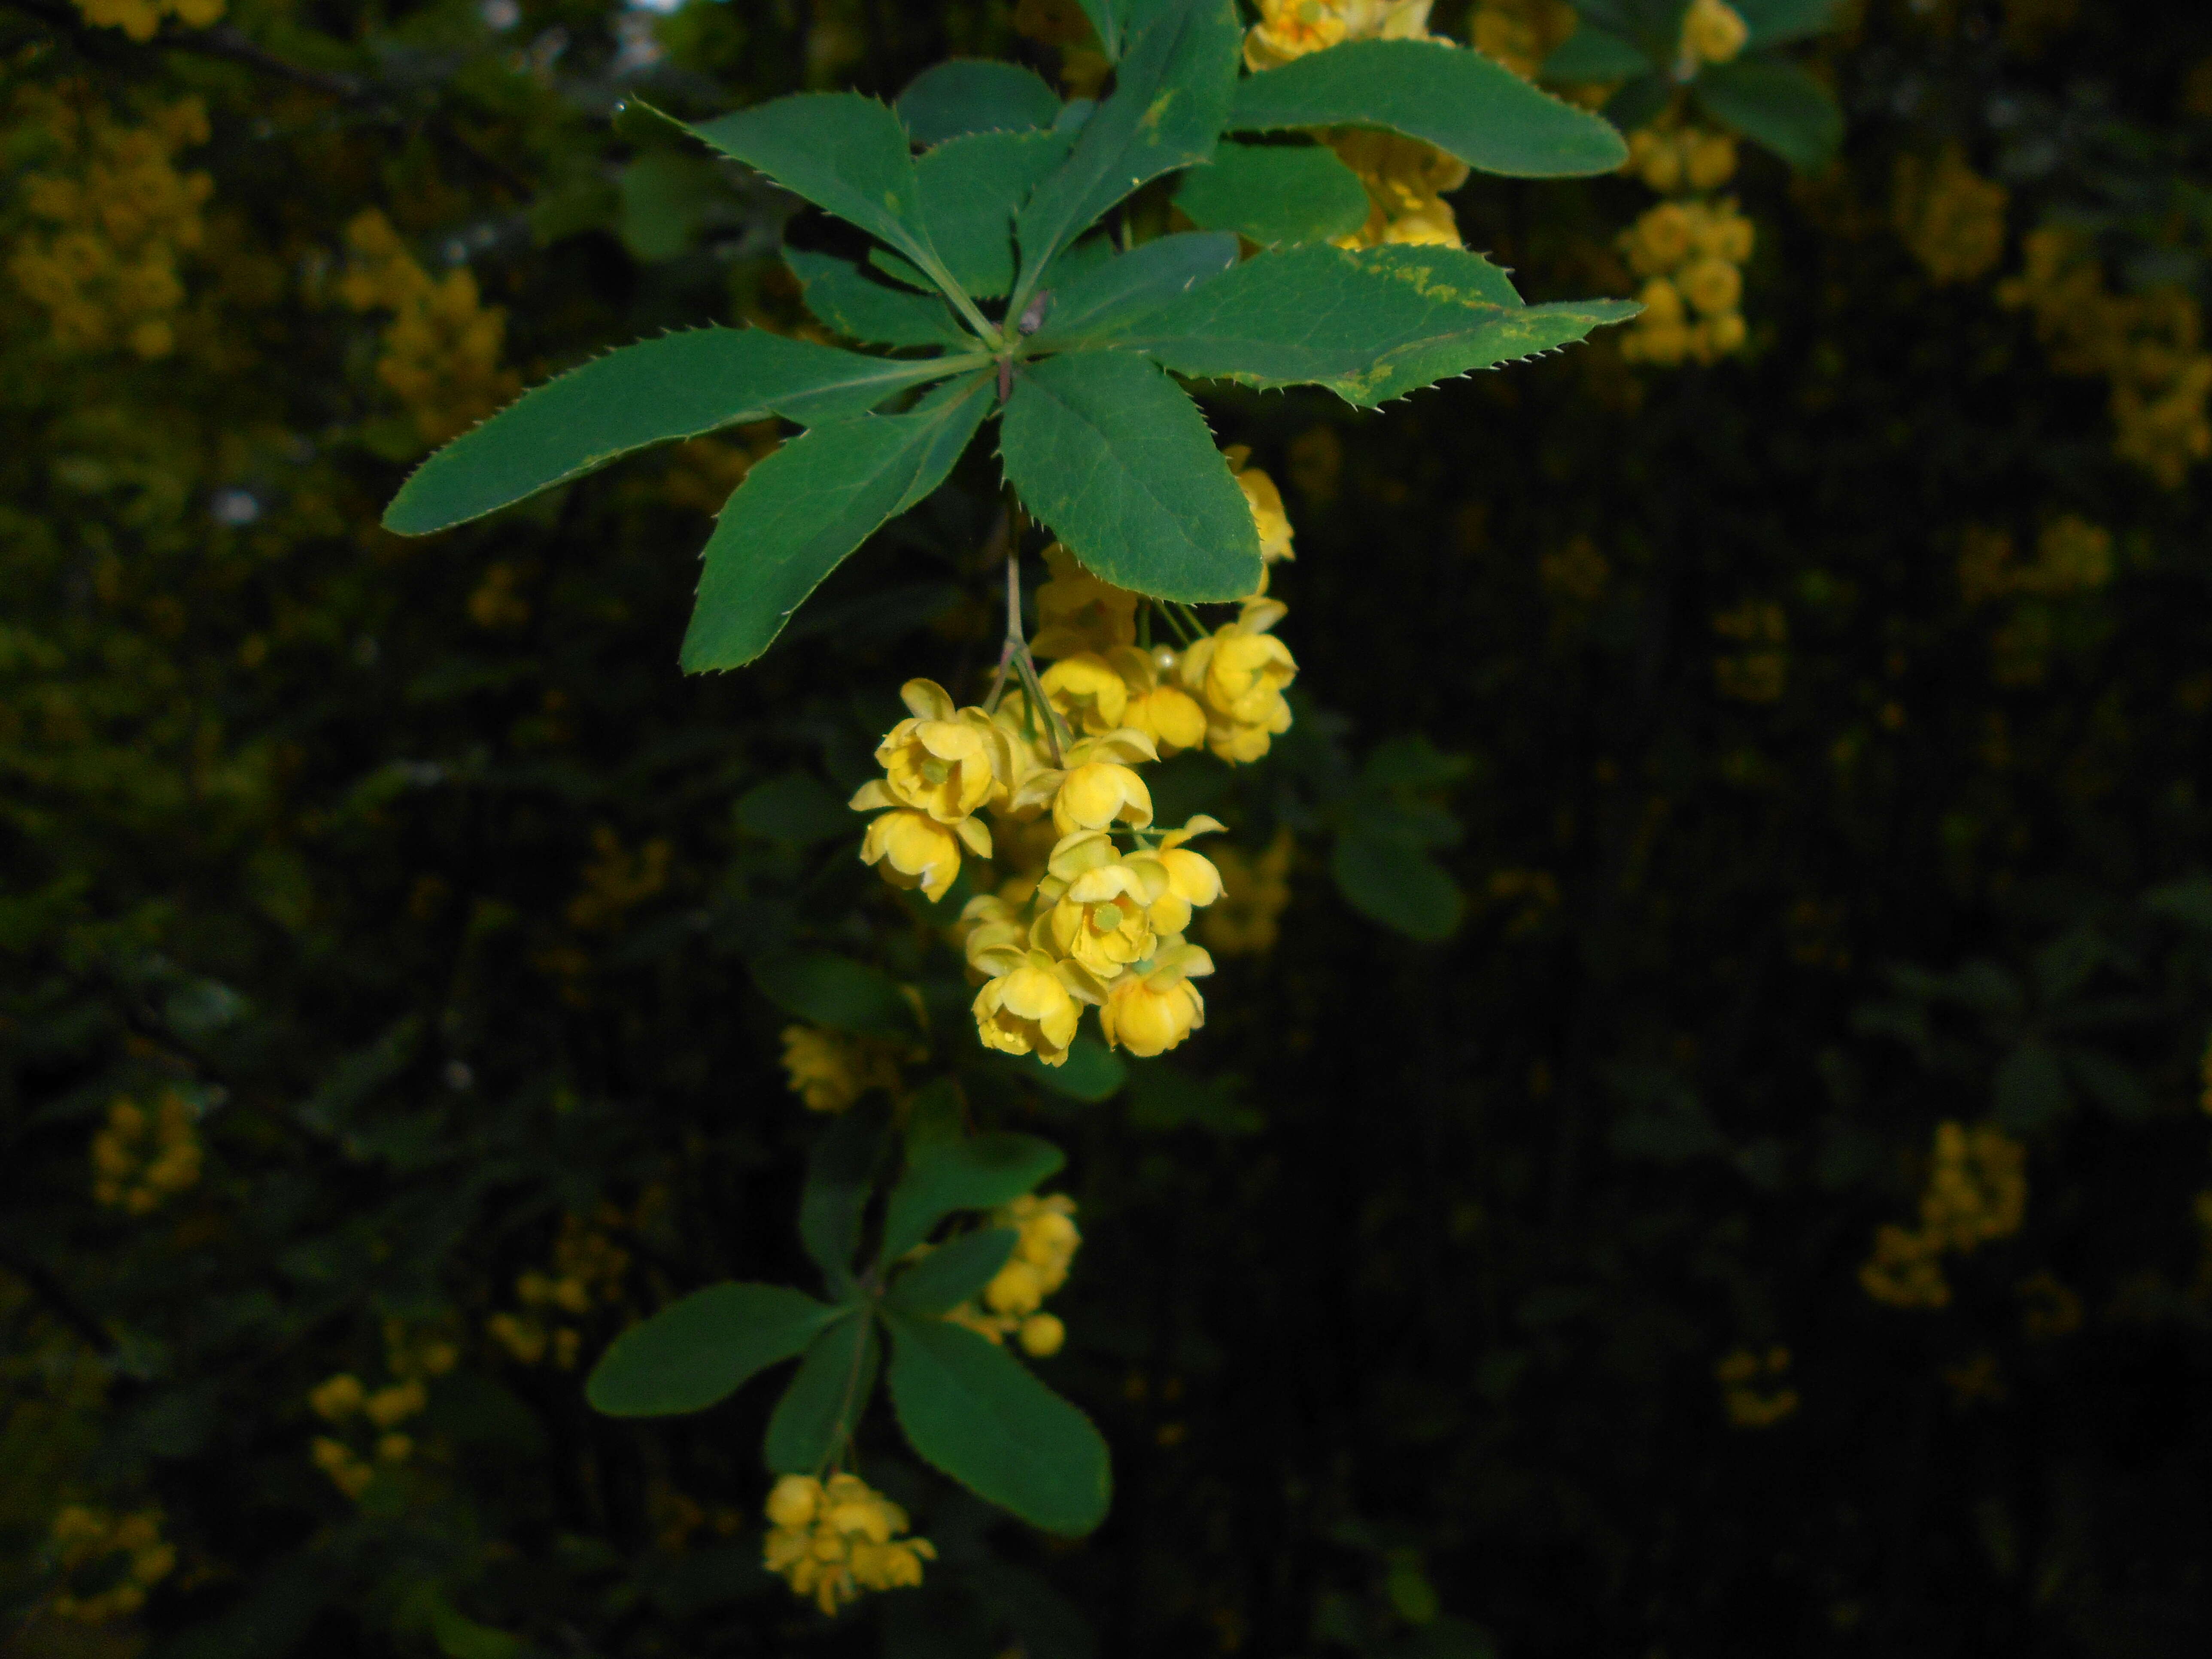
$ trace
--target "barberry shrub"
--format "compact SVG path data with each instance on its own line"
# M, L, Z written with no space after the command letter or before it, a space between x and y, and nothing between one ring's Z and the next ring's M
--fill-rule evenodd
M1366 33L1285 40L1272 15L1246 36L1231 0L1097 0L1085 8L1112 76L1103 98L1066 101L1021 66L958 58L922 73L890 106L853 93L794 94L686 128L692 137L844 222L866 241L851 257L791 249L811 309L849 345L716 326L633 344L542 386L432 455L389 505L386 528L421 536L489 514L646 446L775 417L800 429L748 471L716 518L680 660L690 672L738 668L762 655L817 586L871 533L932 495L994 419L1005 488L1006 638L985 701L963 708L933 679L915 678L854 808L872 813L860 853L896 885L945 902L969 859L1005 865L1008 879L960 907L977 1034L987 1050L1066 1067L1085 1008L1096 1006L1107 1048L1156 1056L1200 1025L1211 956L1185 930L1224 890L1218 868L1186 842L1221 825L1201 816L1163 830L1139 765L1200 747L1231 764L1257 759L1292 718L1282 692L1296 670L1266 578L1291 539L1273 482L1219 451L1183 379L1271 389L1310 384L1370 410L1444 380L1567 345L1639 309L1625 301L1526 305L1504 271L1462 246L1435 190L1478 171L1531 179L1603 173L1628 153L1613 127L1403 17ZM817 1141L799 1218L822 1290L722 1283L680 1299L619 1337L591 1375L592 1404L618 1416L699 1411L781 1362L799 1362L769 1422L764 1455L780 1484L767 1564L830 1612L862 1589L918 1581L929 1548L846 1469L883 1360L899 1428L924 1461L1042 1529L1080 1534L1104 1518L1110 1486L1106 1446L1090 1421L1006 1352L1050 1354L1062 1330L1037 1304L1065 1277L1075 1234L1066 1202L1035 1196L1062 1155L1033 1135L972 1132L957 1077L859 1103L865 1066L801 1028L786 1044L811 1105L841 1111ZM828 1004L874 997L893 1036L923 1039L898 1002L832 959L789 968ZM1019 590L1024 542L1032 529L1053 538L1033 643ZM1428 179L1391 212L1390 176ZM1194 607L1224 603L1237 616L1210 628Z

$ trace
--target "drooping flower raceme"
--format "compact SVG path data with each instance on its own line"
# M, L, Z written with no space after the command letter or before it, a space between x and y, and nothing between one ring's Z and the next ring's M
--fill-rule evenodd
M1172 1048L1204 1022L1204 1002L1193 981L1213 971L1211 957L1185 934L1226 890L1219 869L1189 842L1223 826L1200 816L1172 830L1158 825L1143 766L1201 745L1231 763L1258 760L1293 719L1285 695L1297 665L1274 629L1287 608L1261 588L1243 600L1237 618L1207 635L1188 608L1146 601L1088 573L1057 543L1043 553L1051 578L1037 590L1035 644L1012 636L991 708L961 707L935 682L912 680L902 690L908 712L875 750L884 774L853 796L854 809L873 813L861 853L894 885L944 899L969 858L990 860L994 874L965 902L951 937L967 957L978 1037L988 1048L1064 1065L1087 1007L1097 1007L1106 1042L1146 1057ZM817 1110L840 1110L869 1086L888 1086L848 1039L796 1026L785 1035L791 1082ZM1251 510L1265 566L1291 557L1292 532L1279 489L1240 448L1225 457Z
M935 1547L927 1539L903 1537L910 1524L904 1510L851 1474L838 1473L823 1480L797 1474L784 1475L771 1490L763 1508L771 1524L764 1540L763 1561L768 1570L784 1577L796 1594L813 1598L824 1614L833 1614L863 1592L918 1586L923 1580L922 1561L936 1559Z

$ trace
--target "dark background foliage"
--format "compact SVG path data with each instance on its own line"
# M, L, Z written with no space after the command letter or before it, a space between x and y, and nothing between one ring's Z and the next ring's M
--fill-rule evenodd
M16 174L52 165L52 91L133 115L199 95L214 191L171 358L66 346L20 297L0 313L0 568L1 1587L10 1656L859 1653L2184 1655L2207 1638L2207 1117L2198 1104L2212 930L2202 771L2212 694L2203 469L2167 487L2118 456L2102 380L2065 372L1996 288L2039 224L2075 226L2119 292L2203 292L2212 22L2181 7L1868 3L1814 52L1851 117L1845 160L1814 179L1746 150L1750 351L1713 368L1635 369L1604 343L1353 416L1322 396L1209 398L1216 428L1285 483L1298 559L1278 573L1304 701L1276 757L1235 779L1187 762L1162 784L1257 848L1286 824L1301 848L1277 949L1221 963L1201 1035L1103 1104L1000 1079L977 1107L1066 1143L1085 1233L1048 1378L1097 1416L1115 1453L1114 1516L1082 1545L1045 1542L901 1462L881 1421L868 1467L943 1549L929 1586L823 1622L757 1567L764 1391L665 1425L593 1419L574 1368L522 1364L485 1330L562 1238L597 1231L626 1258L579 1328L583 1363L625 1320L714 1278L805 1279L790 1223L810 1119L775 1066L779 1012L748 967L794 941L868 957L957 1003L957 961L859 862L834 810L915 673L972 696L990 659L988 457L841 571L757 669L688 681L673 666L707 512L744 458L731 442L640 460L464 532L405 545L370 526L425 436L376 373L386 320L334 297L356 215L379 209L433 276L466 264L525 381L604 346L704 318L799 320L772 254L788 203L687 155L617 100L635 91L698 114L810 83L887 91L947 51L1030 53L1001 6L694 1L665 15L584 3L258 5L140 44L67 8L0 9ZM1858 1282L1877 1225L1912 1220L1936 1123L1994 1118L2027 1147L2025 1225L1947 1267L1948 1307L1885 1306ZM1411 734L1467 763L1425 799L1467 915L1448 940L1413 941L1366 921L1330 880L1334 837L1388 807L1362 760ZM1462 229L1540 299L1630 288L1611 240L1651 198L1633 182L1475 183L1455 198ZM380 1376L392 1319L451 1342L405 1470L350 1500L311 1462L310 1389L336 1372ZM1936 284L1891 222L1895 167L1950 146L2011 190L2003 262L1975 281ZM161 1513L177 1563L132 1618L71 1621L51 1524L64 1503ZM198 1110L204 1173L146 1214L94 1202L88 1149L115 1100L172 1091ZM1962 552L2072 516L2111 534L2110 580L2047 593L1962 589ZM1766 1427L1732 1422L1716 1365L1783 1346L1798 1406ZM1728 695L1747 654L1775 695ZM1780 617L1747 645L1716 618Z

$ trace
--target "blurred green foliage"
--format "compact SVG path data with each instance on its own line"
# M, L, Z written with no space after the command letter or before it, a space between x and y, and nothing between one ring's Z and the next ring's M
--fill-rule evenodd
M1747 147L1734 188L1759 239L1744 276L1748 349L1710 368L1638 368L1604 344L1358 416L1322 395L1213 394L1215 429L1284 482L1299 556L1278 572L1307 700L1264 765L1162 769L1162 817L1213 811L1254 856L1286 829L1297 850L1273 950L1224 959L1193 1044L1064 1092L1009 1065L978 1108L1065 1144L1088 1243L1056 1307L1069 1340L1040 1370L1099 1420L1115 1452L1114 1517L1080 1547L1051 1544L891 1456L866 1466L939 1547L927 1583L827 1622L759 1568L763 1396L643 1425L592 1414L581 1375L626 1323L716 1279L811 1282L790 1225L811 1119L775 1064L794 948L866 958L899 981L959 989L938 921L875 881L840 810L913 673L969 693L992 666L988 465L874 538L744 675L684 679L674 666L704 520L773 431L701 441L422 545L373 527L407 465L524 385L605 347L702 319L804 320L773 250L793 204L623 109L637 93L695 118L803 85L894 92L947 52L1051 59L1000 5L693 0L666 14L557 0L383 8L247 0L221 21L17 0L0 13L9 103L0 554L1 1574L8 1656L934 1654L2187 1653L2204 1634L2212 1165L2202 1070L2212 995L2204 474L2188 419L2212 218L2212 18L2039 1L1865 3L1806 55L1849 119L1842 161L1802 179ZM1635 289L1614 240L1652 197L1626 178L1461 189L1458 223L1536 299ZM1916 1224L1942 1123L1993 1124L2026 1149L2018 1229L1941 1257L1941 1305L1875 1300L1860 1281L1879 1228ZM1462 40L1550 15L1497 1L1433 19ZM2001 235L1979 264L1954 234L1995 182Z

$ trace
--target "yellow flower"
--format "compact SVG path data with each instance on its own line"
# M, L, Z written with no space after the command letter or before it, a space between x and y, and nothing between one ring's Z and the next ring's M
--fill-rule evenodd
M374 1477L373 1468L339 1442L328 1437L318 1437L311 1444L311 1459L348 1498L359 1498Z
M1637 296L1644 307L1644 313L1636 319L1638 326L1646 329L1682 327L1686 320L1685 300L1681 291L1671 280L1662 276L1655 276L1645 283Z
M1127 694L1121 717L1123 725L1152 738L1162 759L1198 745L1205 739L1206 717L1202 707L1176 682L1180 677L1180 654L1170 646L1160 643L1148 653L1133 647L1119 647L1109 659L1124 683Z
M1103 655L1117 647L1133 644L1136 635L1134 616L1139 596L1105 582L1083 569L1061 544L1055 541L1046 548L1043 557L1052 576L1036 591L1036 627L1030 644L1033 656L1049 659L1088 651Z
M876 750L875 759L885 769L886 778L862 787L851 802L854 811L900 805L924 811L941 824L957 825L1004 788L1012 767L1005 733L980 709L957 710L944 689L926 679L915 679L902 687L902 696L912 715L892 728Z
M1684 207L1693 248L1700 255L1741 265L1749 259L1755 243L1755 227L1740 214L1732 198L1712 203L1692 203Z
M1020 915L1021 907L1002 893L979 895L964 905L960 924L963 935L960 940L974 983L994 977L1026 959L1030 930Z
M341 1374L331 1377L311 1391L308 1396L309 1404L317 1414L331 1422L337 1422L362 1409L367 1396L359 1379L350 1374Z
M1692 252L1694 220L1682 204L1664 201L1646 210L1623 237L1623 245L1632 266L1640 276L1663 275L1677 266Z
M1224 452L1250 509L1259 538L1262 559L1267 563L1294 559L1292 546L1293 533L1279 488L1265 471L1249 465L1249 447L1235 444Z
M1012 1256L1036 1270L1042 1295L1051 1295L1066 1282L1074 1254L1083 1242L1074 1219L1076 1201L1064 1194L1025 1194L990 1212L991 1225L1015 1230L1020 1236Z
M2002 257L2005 240L2005 215L2009 196L2004 186L1977 175L1955 143L1946 149L1932 167L1917 156L1899 156L1893 172L1893 221L1897 232L1934 281L1941 284L1972 281L1992 269Z
M1734 176L1738 164L1736 142L1732 135L1706 132L1685 135L1683 148L1686 179L1692 190L1713 190Z
M1101 981L1110 981L1127 964L1150 953L1153 939L1146 884L1136 870L1121 860L1103 833L1091 832L1069 838L1066 860L1070 872L1057 884L1063 890L1041 920L1043 935L1058 956L1073 960ZM1056 853L1054 863L1055 876L1063 864L1063 855Z
M1063 836L1084 830L1105 829L1118 823L1141 829L1152 823L1152 809L1148 788L1133 768L1133 763L1158 759L1158 751L1151 738L1139 731L1126 729L1076 741L1066 751L1065 769L1041 769L1026 779L1012 796L1015 809L1050 802L1054 824Z
M1953 1121L1938 1125L1933 1164L1920 1208L1925 1234L1962 1251L2017 1231L2023 1219L2026 1202L2025 1149L1992 1125L1979 1125L1970 1130Z
M1151 963L1138 964L1115 982L1100 1012L1101 1026L1109 1048L1125 1046L1139 1057L1152 1057L1172 1048L1203 1023L1203 1000L1190 978L1213 972L1212 962L1203 949L1172 939L1164 941Z
M1692 0L1682 22L1681 56L1684 66L1692 73L1698 64L1723 64L1735 58L1748 40L1749 28L1741 15L1723 0Z
M985 983L972 1005L980 1038L987 1047L1013 1054L1035 1053L1045 1065L1063 1065L1080 1018L1080 1000L1097 1000L1097 993L1086 983L1078 965L1056 961L1042 951L1031 950L1022 961Z
M1086 651L1067 656L1044 671L1039 683L1052 707L1076 730L1100 736L1121 727L1129 690L1121 673L1098 653Z
M902 809L882 813L870 823L861 852L863 861L872 866L882 864L884 879L902 889L920 888L933 902L943 898L958 873L963 840L980 856L989 855L989 831L978 819L963 819L957 834L923 811ZM971 836L980 834L982 845L978 848Z
M1222 874L1211 860L1188 848L1185 843L1202 834L1219 832L1224 827L1211 817L1200 815L1189 820L1182 829L1168 833L1156 847L1141 848L1127 855L1124 862L1141 877L1148 900L1152 931L1162 935L1182 933L1188 927L1194 909L1210 906L1223 895Z
M1288 730L1292 716L1283 693L1297 670L1289 648L1267 631L1286 612L1279 601L1256 599L1247 602L1241 618L1190 647L1179 665L1185 685L1199 697L1208 715L1208 746L1220 759L1249 763L1267 753L1272 735Z
M1255 73L1340 43L1346 38L1346 25L1340 6L1330 0L1259 0L1261 20L1247 32L1243 51L1246 64Z
M862 1040L817 1027L793 1024L782 1030L783 1061L792 1091L800 1096L807 1109L834 1114L846 1110L863 1094L873 1088L896 1089L899 1079L896 1060L882 1049Z
M1682 295L1701 315L1711 316L1735 310L1741 301L1742 289L1741 275L1736 265L1717 258L1709 257L1692 261L1682 267L1675 281Z
M1371 203L1369 218L1359 230L1337 240L1339 246L1358 247L1392 244L1461 246L1461 240L1451 209L1441 198L1466 182L1470 172L1466 165L1422 141L1384 131L1342 130L1330 136L1329 144L1344 163L1360 178Z
M824 1496L820 1482L810 1477L787 1474L778 1480L763 1505L765 1516L778 1528L798 1528L812 1523Z
M380 1429L388 1429L423 1410L427 1404L427 1396L421 1382L410 1380L386 1387L367 1397L362 1409L370 1421Z
M780 1479L765 1504L772 1525L764 1540L763 1561L768 1570L784 1577L796 1594L811 1597L825 1614L832 1614L863 1590L916 1586L921 1582L921 1561L936 1559L933 1546L927 1540L898 1537L910 1526L905 1511L854 1475L839 1473L823 1483L804 1476L787 1475Z
M1897 1306L1936 1308L1948 1304L1952 1292L1940 1267L1941 1243L1892 1224L1885 1224L1876 1231L1873 1255L1858 1271L1862 1286L1872 1298Z
M1282 828L1265 853L1252 860L1230 848L1218 848L1212 855L1222 882L1222 897L1199 923L1201 937L1212 951L1224 955L1261 953L1272 949L1279 935L1278 919L1289 902L1288 872L1295 845L1290 831Z
M1018 1328L1018 1340L1025 1352L1036 1358L1048 1358L1059 1352L1065 1343L1066 1328L1062 1321L1050 1313L1038 1312L1024 1320Z

